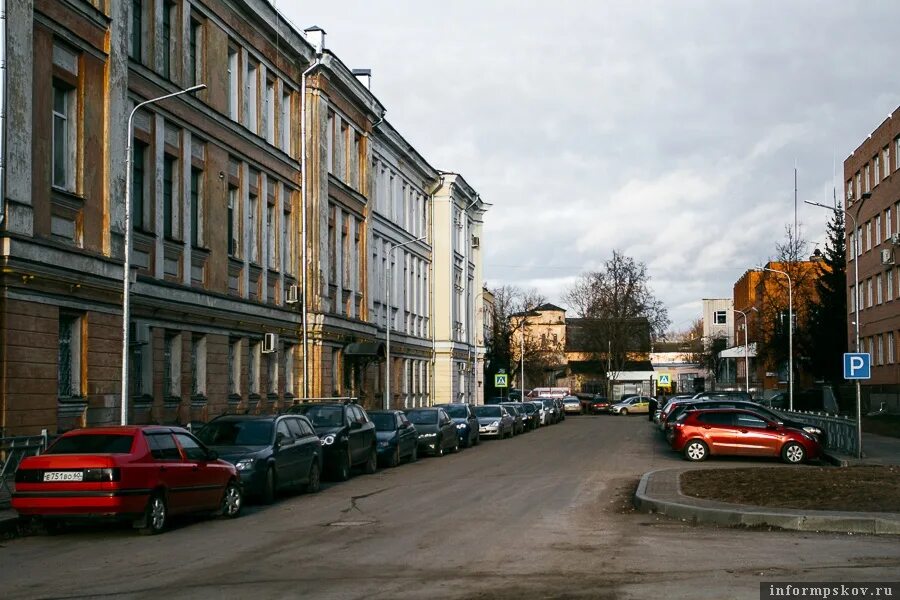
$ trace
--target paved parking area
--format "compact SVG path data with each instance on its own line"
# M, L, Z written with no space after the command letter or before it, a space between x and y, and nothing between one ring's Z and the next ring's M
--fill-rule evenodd
M129 529L84 528L59 536L28 537L4 542L0 552L0 594L4 599L111 595L144 598L293 598L511 598L572 597L622 599L669 598L713 599L758 598L760 580L883 581L895 579L900 565L900 546L896 537L713 528L636 512L630 508L630 496L641 474L652 469L688 465L670 451L644 417L583 416L509 440L485 442L479 447L327 486L319 495L285 498L273 506L251 508L239 521L190 521L154 538L139 537ZM760 462L739 460L711 461L703 466L756 465Z

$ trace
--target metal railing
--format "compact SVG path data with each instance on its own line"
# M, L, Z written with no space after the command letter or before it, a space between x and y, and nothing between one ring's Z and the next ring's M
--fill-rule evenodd
M14 491L14 476L19 464L25 457L39 454L48 446L49 436L45 428L40 435L32 436L0 437L0 509L8 508Z
M775 412L788 416L794 420L808 423L823 430L826 437L825 449L838 451L849 456L858 456L859 438L856 420L845 416L837 416L822 412L789 411L785 410L776 410Z

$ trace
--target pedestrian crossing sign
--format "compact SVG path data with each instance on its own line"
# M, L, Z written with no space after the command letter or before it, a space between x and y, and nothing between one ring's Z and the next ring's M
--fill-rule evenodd
M670 374L666 373L659 373L657 380L657 385L660 387L669 387L671 384L671 378Z
M499 388L504 388L508 387L508 375L504 373L495 374L495 380L494 387Z

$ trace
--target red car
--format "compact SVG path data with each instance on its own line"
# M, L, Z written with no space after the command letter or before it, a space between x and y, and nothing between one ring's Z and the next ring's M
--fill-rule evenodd
M55 523L67 519L96 517L131 520L142 533L155 534L164 530L170 515L200 512L216 513L231 518L238 516L242 506L242 493L237 472L232 464L219 459L186 430L177 427L155 426L125 426L74 430L62 435L43 454L22 459L15 476L16 487L11 505L22 516L43 518Z
M730 455L780 457L787 463L796 464L818 457L821 449L817 440L811 435L801 430L788 427L766 419L762 416L749 410L729 409L708 409L685 412L683 418L674 423L668 434L671 447L678 452L683 452L686 459L692 461L702 461L710 455Z

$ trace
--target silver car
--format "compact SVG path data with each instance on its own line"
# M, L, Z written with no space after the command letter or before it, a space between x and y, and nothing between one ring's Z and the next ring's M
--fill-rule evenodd
M475 415L479 423L479 437L496 437L500 439L507 437L512 437L514 433L515 421L506 407L499 405L483 405L474 407Z

